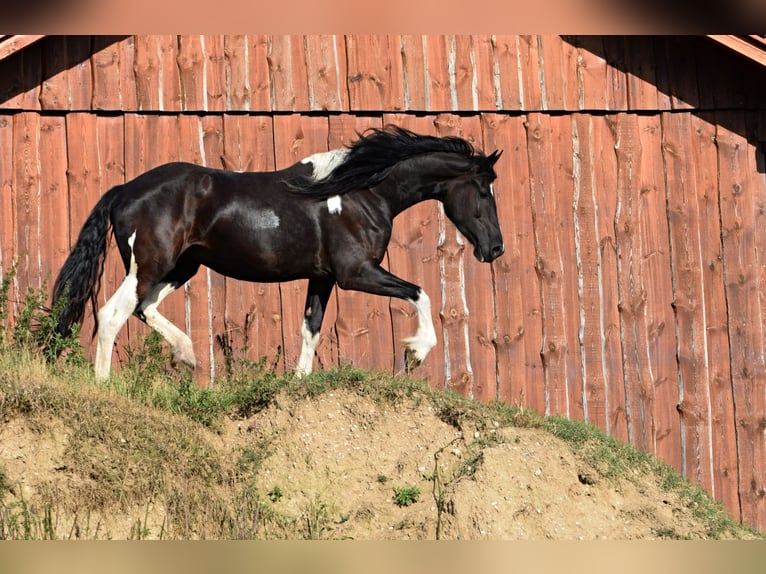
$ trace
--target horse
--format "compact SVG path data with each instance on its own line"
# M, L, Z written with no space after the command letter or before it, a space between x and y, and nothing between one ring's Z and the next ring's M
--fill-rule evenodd
M414 307L419 324L414 335L404 340L407 369L420 365L437 342L428 295L419 286L395 276L380 265L389 243L394 216L428 198L442 202L445 214L474 247L474 256L481 262L492 262L505 251L498 219L493 184L497 176L494 167L503 150L486 155L463 138L422 135L391 125L358 133L355 141L342 148L314 154L284 169L267 172L236 172L176 161L159 166L103 193L84 223L75 244L53 284L52 308L60 308L55 332L66 336L82 320L89 300L93 309L97 341L95 372L97 379L109 378L114 339L132 314L158 332L171 347L174 362L194 368L196 361L190 337L157 311L161 302L205 266L225 276L251 282L280 282L309 279L301 329L302 347L295 374L302 377L311 372L326 306L333 287L404 299ZM110 227L127 275L115 293L96 311Z

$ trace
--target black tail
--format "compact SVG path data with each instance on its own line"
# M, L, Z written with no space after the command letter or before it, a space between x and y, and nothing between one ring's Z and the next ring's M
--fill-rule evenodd
M56 302L64 295L66 300L58 318L56 332L63 336L69 335L72 325L82 323L87 301L91 300L97 329L98 323L96 312L96 299L99 292L109 238L108 233L110 229L110 209L122 186L116 186L102 196L84 223L74 247L61 269L53 287L52 304L51 308L56 308Z

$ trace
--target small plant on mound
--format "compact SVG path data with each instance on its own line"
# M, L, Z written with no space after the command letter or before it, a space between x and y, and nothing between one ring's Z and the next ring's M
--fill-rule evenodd
M405 486L394 488L393 502L398 506L403 507L409 506L417 502L421 494L421 490L418 486L414 485L412 486Z

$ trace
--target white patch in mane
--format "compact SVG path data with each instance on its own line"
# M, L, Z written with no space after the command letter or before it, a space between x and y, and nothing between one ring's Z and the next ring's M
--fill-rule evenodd
M336 195L328 198L327 201L327 205L328 209L331 214L340 214L342 211L342 201L340 196Z
M345 148L338 149L317 153L307 157L300 162L304 164L311 163L313 167L313 177L315 181L321 180L328 176L333 170L345 160L349 150Z

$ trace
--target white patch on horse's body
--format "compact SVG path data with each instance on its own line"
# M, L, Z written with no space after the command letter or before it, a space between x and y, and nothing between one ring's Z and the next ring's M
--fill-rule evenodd
M301 377L310 374L312 371L315 351L319 341L320 332L312 336L305 319L301 326L302 344L302 349L298 364L295 372L298 377Z
M420 362L423 362L430 351L437 343L437 339L431 315L431 311L430 300L427 294L421 289L418 294L418 298L414 300L408 299L408 302L414 306L416 310L418 319L418 329L414 335L404 340L405 345L412 350L415 359Z
M251 227L258 229L277 229L280 225L280 218L272 209L264 209L262 210L258 210L249 216Z
M131 256L128 274L119 288L102 308L98 312L99 323L95 367L97 378L104 379L108 378L110 372L112 351L116 335L136 308L138 302L137 293L137 266L133 250L136 234L135 230L128 240L128 244L131 249Z
M344 162L349 150L345 148L340 148L324 152L316 153L300 161L304 164L311 163L313 168L313 179L317 181L321 180L328 176L336 167Z
M341 196L338 195L327 198L327 206L330 214L340 214L342 211L342 201Z

